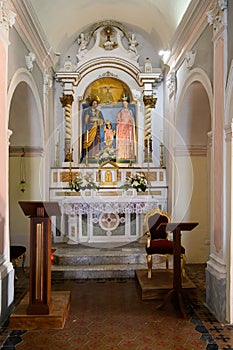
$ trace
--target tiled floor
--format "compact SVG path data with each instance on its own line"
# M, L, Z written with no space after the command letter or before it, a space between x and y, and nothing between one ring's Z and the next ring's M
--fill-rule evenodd
M1 329L0 340L2 344L1 349L10 350L45 350L55 349L84 350L121 350L133 349L138 350L205 350L213 350L217 349L228 350L233 350L233 326L219 324L204 306L205 294L205 282L204 265L187 265L187 273L197 287L197 293L195 298L185 301L185 305L188 315L188 320L182 319L171 303L161 310L155 310L159 302L154 300L142 301L140 297L136 279L92 280L52 280L52 290L71 290L71 303L64 329L58 330L52 330L18 331L10 330L6 327ZM19 270L19 279L15 284L15 303L17 304L28 289L28 273L23 274Z

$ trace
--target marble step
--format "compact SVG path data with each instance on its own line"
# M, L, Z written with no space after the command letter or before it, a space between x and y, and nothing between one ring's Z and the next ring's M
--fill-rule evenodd
M59 246L53 246L56 250L54 254L55 259L55 263L52 267L52 278L75 279L90 279L113 278L134 278L136 270L147 268L146 257L145 244L129 243L131 244L114 247L102 244L93 246L85 246L81 245L73 246L69 245Z
M52 265L52 278L57 279L55 278L64 279L96 279L119 278L135 278L135 271L147 268L145 264L108 264L106 265L102 264L100 265L86 265L74 266L63 265L65 266L59 265Z
M145 248L131 249L124 249L110 250L92 249L86 248L82 250L78 249L60 249L56 250L54 254L55 260L55 264L64 266L97 265L104 265L141 264L146 264L146 255Z

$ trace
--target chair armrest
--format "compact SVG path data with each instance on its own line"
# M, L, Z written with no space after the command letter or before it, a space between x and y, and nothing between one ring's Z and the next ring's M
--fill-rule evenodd
M144 234L147 236L147 244L146 245L148 249L150 246L151 239L151 235L149 231Z

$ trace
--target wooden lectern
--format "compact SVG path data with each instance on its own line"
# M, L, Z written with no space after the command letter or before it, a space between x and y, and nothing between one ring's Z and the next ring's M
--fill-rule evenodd
M51 243L52 239L51 234L51 223L50 216L61 216L60 208L57 202L45 202L29 201L27 202L18 202L26 216L30 217L30 278L29 301L27 312L28 315L48 315L52 306L51 293L51 260L50 256L51 252Z
M160 308L167 304L170 299L173 299L176 304L181 312L182 316L185 318L187 317L186 314L183 303L182 291L181 268L180 264L181 244L181 231L190 231L194 229L198 224L197 222L184 222L180 223L176 223L160 224L166 226L166 232L173 232L173 257L174 261L173 265L173 288L169 292L165 298L164 301L158 308Z

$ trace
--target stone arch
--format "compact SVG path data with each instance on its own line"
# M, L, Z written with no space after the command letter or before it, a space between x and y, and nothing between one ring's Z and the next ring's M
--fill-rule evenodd
M176 114L175 118L177 122L177 118L179 115L181 106L183 102L184 96L186 94L187 90L191 84L195 82L199 82L203 87L208 97L209 104L210 108L211 116L212 117L213 113L212 114L213 102L213 95L212 88L210 80L208 76L203 70L199 68L196 68L191 71L180 90L180 93L177 94L177 101L178 101L176 110ZM211 117L211 126L212 124L212 119Z
M140 68L136 66L127 60L123 58L107 57L100 57L88 61L88 62L82 65L77 69L77 73L79 74L79 83L87 76L91 73L100 71L101 69L106 71L121 71L121 72L126 74L132 78L138 85L138 76L140 72Z
M10 85L8 89L8 100L7 102L8 118L10 118L10 110L12 106L12 100L17 92L17 89L22 88L27 95L33 100L36 106L31 106L35 115L30 115L31 119L32 118L36 133L39 131L40 137L39 144L34 146L39 146L43 148L44 142L44 129L43 114L42 107L39 94L38 89L34 80L29 72L26 69L22 68L17 70L12 79ZM32 135L30 136L35 136L35 132L31 129ZM8 119L8 126L10 122L10 119Z
M9 217L11 244L16 245L22 245L26 247L27 251L27 257L26 264L29 264L30 249L29 224L28 218L22 217L22 213L18 203L21 200L41 200L43 196L44 178L45 180L42 163L43 159L42 154L44 150L44 128L42 104L37 85L29 72L23 68L19 68L13 76L8 89L7 109L8 113L8 124L13 133L10 139L9 180ZM26 187L24 193L21 189L20 184L22 179L25 179ZM22 174L22 167L24 170L24 177Z
M186 248L188 261L191 263L197 259L193 252L199 251L198 259L200 263L206 262L209 254L209 246L205 243L209 241L210 229L209 205L210 179L209 145L208 134L211 129L212 119L212 100L213 100L211 83L206 73L199 69L194 69L187 77L177 96L177 106L175 118L175 133L174 137L175 149L173 173L174 173L174 187L173 194L176 205L175 217L181 217L183 212L183 220L194 221L197 217L199 224L195 236L185 236L183 241Z

